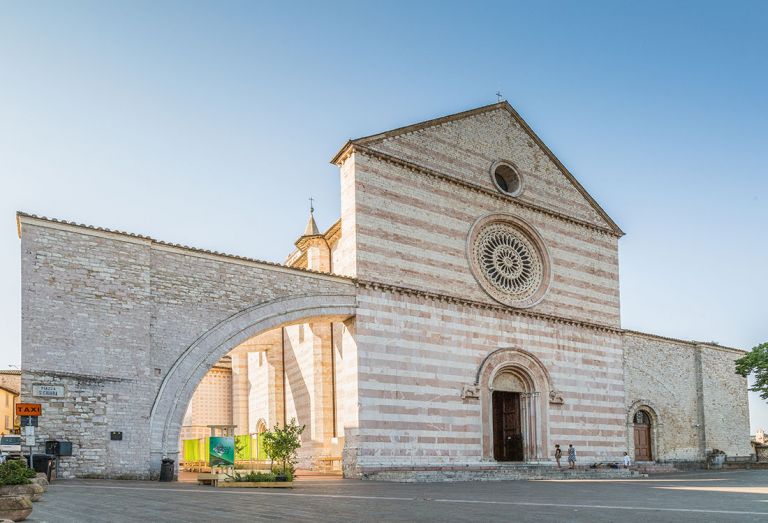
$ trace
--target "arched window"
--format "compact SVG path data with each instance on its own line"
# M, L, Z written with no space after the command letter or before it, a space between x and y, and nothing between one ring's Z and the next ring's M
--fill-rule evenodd
M639 410L635 415L633 420L635 424L639 424L650 425L650 419L649 415L645 412L641 410Z

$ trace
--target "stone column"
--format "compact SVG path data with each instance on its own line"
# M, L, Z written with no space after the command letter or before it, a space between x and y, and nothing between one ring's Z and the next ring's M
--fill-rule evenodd
M333 387L332 366L333 348L331 344L331 323L314 323L309 325L313 338L312 348L313 352L313 366L312 370L313 378L312 405L312 430L313 438L321 444L322 452L326 452L330 447L333 434L333 400L332 391Z
M248 361L247 352L234 352L231 354L232 370L232 422L235 427L235 434L249 434L248 410L249 396Z
M283 372L281 344L281 329L276 329L260 336L259 344L254 346L246 353L247 361L249 394L248 399L248 433L256 433L259 420L263 420L268 429L278 424L283 425Z
M533 403L533 409L532 424L534 428L535 456L536 460L541 460L543 456L542 442L541 419L542 408L541 407L541 393L537 391L533 393L532 405Z
M524 392L520 393L521 417L521 433L523 434L524 442L524 462L532 459L532 437L531 424L530 393Z

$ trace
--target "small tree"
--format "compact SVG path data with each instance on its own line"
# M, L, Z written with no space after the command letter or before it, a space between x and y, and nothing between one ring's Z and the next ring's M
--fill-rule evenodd
M273 464L276 461L282 463L283 474L285 474L287 465L291 465L290 470L293 474L293 468L297 460L297 451L301 446L301 442L300 437L306 426L299 426L296 422L295 418L292 418L289 424L282 428L277 425L271 430L264 433L263 437L264 449L266 454L270 459Z
M768 341L752 348L750 352L736 361L736 373L744 377L751 373L754 373L755 381L754 386L748 390L760 393L760 397L765 400L768 399Z

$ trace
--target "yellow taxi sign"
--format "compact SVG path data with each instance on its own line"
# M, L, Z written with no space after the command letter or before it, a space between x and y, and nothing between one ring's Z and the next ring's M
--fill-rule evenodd
M41 404L27 403L18 403L16 406L16 415L21 416L41 416L42 412Z

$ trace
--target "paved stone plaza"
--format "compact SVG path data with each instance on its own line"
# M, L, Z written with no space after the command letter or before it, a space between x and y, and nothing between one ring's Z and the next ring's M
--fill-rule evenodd
M698 472L670 474L635 480L543 481L401 484L347 480L300 480L293 492L262 489L219 489L191 484L128 481L80 480L58 481L51 486L43 501L37 503L29 521L42 522L251 521L271 520L284 521L527 521L541 523L549 521L574 521L595 522L632 521L719 522L768 520L768 471L736 471L732 472Z

